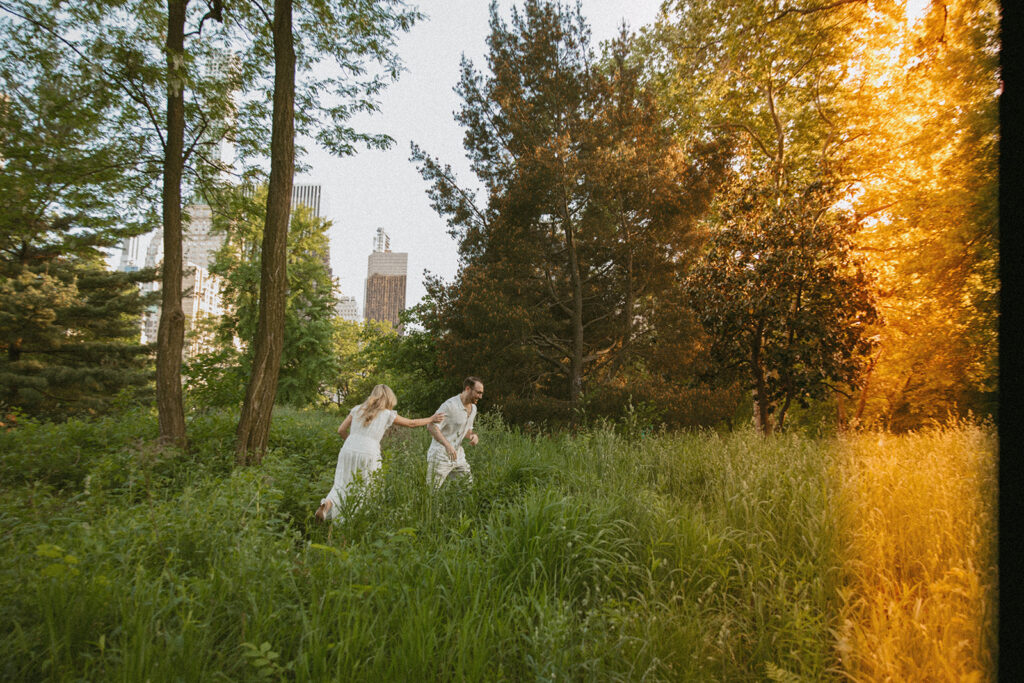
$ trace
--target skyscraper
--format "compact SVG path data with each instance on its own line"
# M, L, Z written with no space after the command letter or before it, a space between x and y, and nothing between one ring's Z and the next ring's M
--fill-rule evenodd
M140 236L133 236L122 239L120 257L117 269L124 272L134 272L140 269L140 259L141 241Z
M408 254L392 252L390 248L390 238L382 228L378 228L374 242L374 249L368 259L368 273L366 281L364 301L364 320L389 321L400 333L399 315L405 306L405 295Z
M294 210L298 205L303 205L309 208L316 217L321 217L321 185L298 184L294 184L292 189L291 210Z
M321 206L322 186L310 184L293 184L291 202L290 207L293 212L300 205L309 208L314 217L323 217ZM330 277L333 277L333 272L330 265L330 250L329 245L323 256L323 262L327 270Z

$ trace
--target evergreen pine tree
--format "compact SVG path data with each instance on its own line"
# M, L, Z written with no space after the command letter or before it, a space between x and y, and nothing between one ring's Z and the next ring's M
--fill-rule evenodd
M122 389L144 390L151 380L150 350L139 344L139 317L146 303L136 284L154 278L153 272L111 273L105 263L104 249L145 231L150 217L132 208L146 205L147 182L126 170L137 165L141 141L129 130L115 125L112 113L117 101L109 96L107 84L80 62L65 58L55 40L23 33L9 19L1 19L0 36L6 47L0 58L0 132L0 286L0 404L33 415L59 418L75 413L102 410Z

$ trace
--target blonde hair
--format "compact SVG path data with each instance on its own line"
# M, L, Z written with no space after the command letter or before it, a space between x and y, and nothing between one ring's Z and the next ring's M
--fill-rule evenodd
M389 410L394 408L397 403L397 398L391 388L383 384L379 384L374 387L369 396L360 407L360 417L363 421L364 425L368 426L382 410Z

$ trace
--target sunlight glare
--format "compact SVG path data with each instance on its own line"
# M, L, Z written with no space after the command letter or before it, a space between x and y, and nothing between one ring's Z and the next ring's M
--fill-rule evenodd
M907 26L911 27L923 18L932 0L907 0L905 6L905 10Z

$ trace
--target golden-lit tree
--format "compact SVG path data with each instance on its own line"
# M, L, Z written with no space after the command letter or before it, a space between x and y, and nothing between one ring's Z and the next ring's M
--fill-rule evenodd
M798 11L769 0L670 0L663 5L664 15L646 34L645 46L652 69L650 77L679 132L711 137L728 133L739 142L737 164L745 167L739 177L757 173L771 177L777 189L806 187L834 170L841 155L844 138L836 125L837 107L836 90L843 76L840 68L855 50L850 31L861 22L861 2L838 2L820 8L812 4Z
M930 418L943 419L950 413L993 411L997 376L998 254L997 230L999 53L997 3L993 1L875 3L854 33L860 47L846 67L846 77L837 94L849 139L847 161L862 227L857 239L862 253L875 267L880 281L880 307L887 324L880 329L879 359L852 415L898 429L913 427Z
M781 195L769 183L747 186L729 203L700 260L692 267L684 285L690 297L690 302L707 334L710 350L718 366L719 380L734 374L753 393L757 426L766 435L783 426L790 406L809 407L808 402L828 395L839 384L855 384L874 341L865 331L877 319L869 282L851 253L851 233L856 229L849 211L836 210L835 188L813 184L800 193Z
M998 6L993 0L882 2L854 0L789 7L764 0L692 0L665 2L663 18L647 33L652 78L681 133L727 131L738 138L737 177L768 172L781 192L820 175L845 188L840 205L854 210L860 227L855 239L858 254L877 275L881 324L877 327L878 353L855 384L862 387L843 411L856 420L903 429L952 414L992 412L997 370L998 251L996 213L999 73Z

